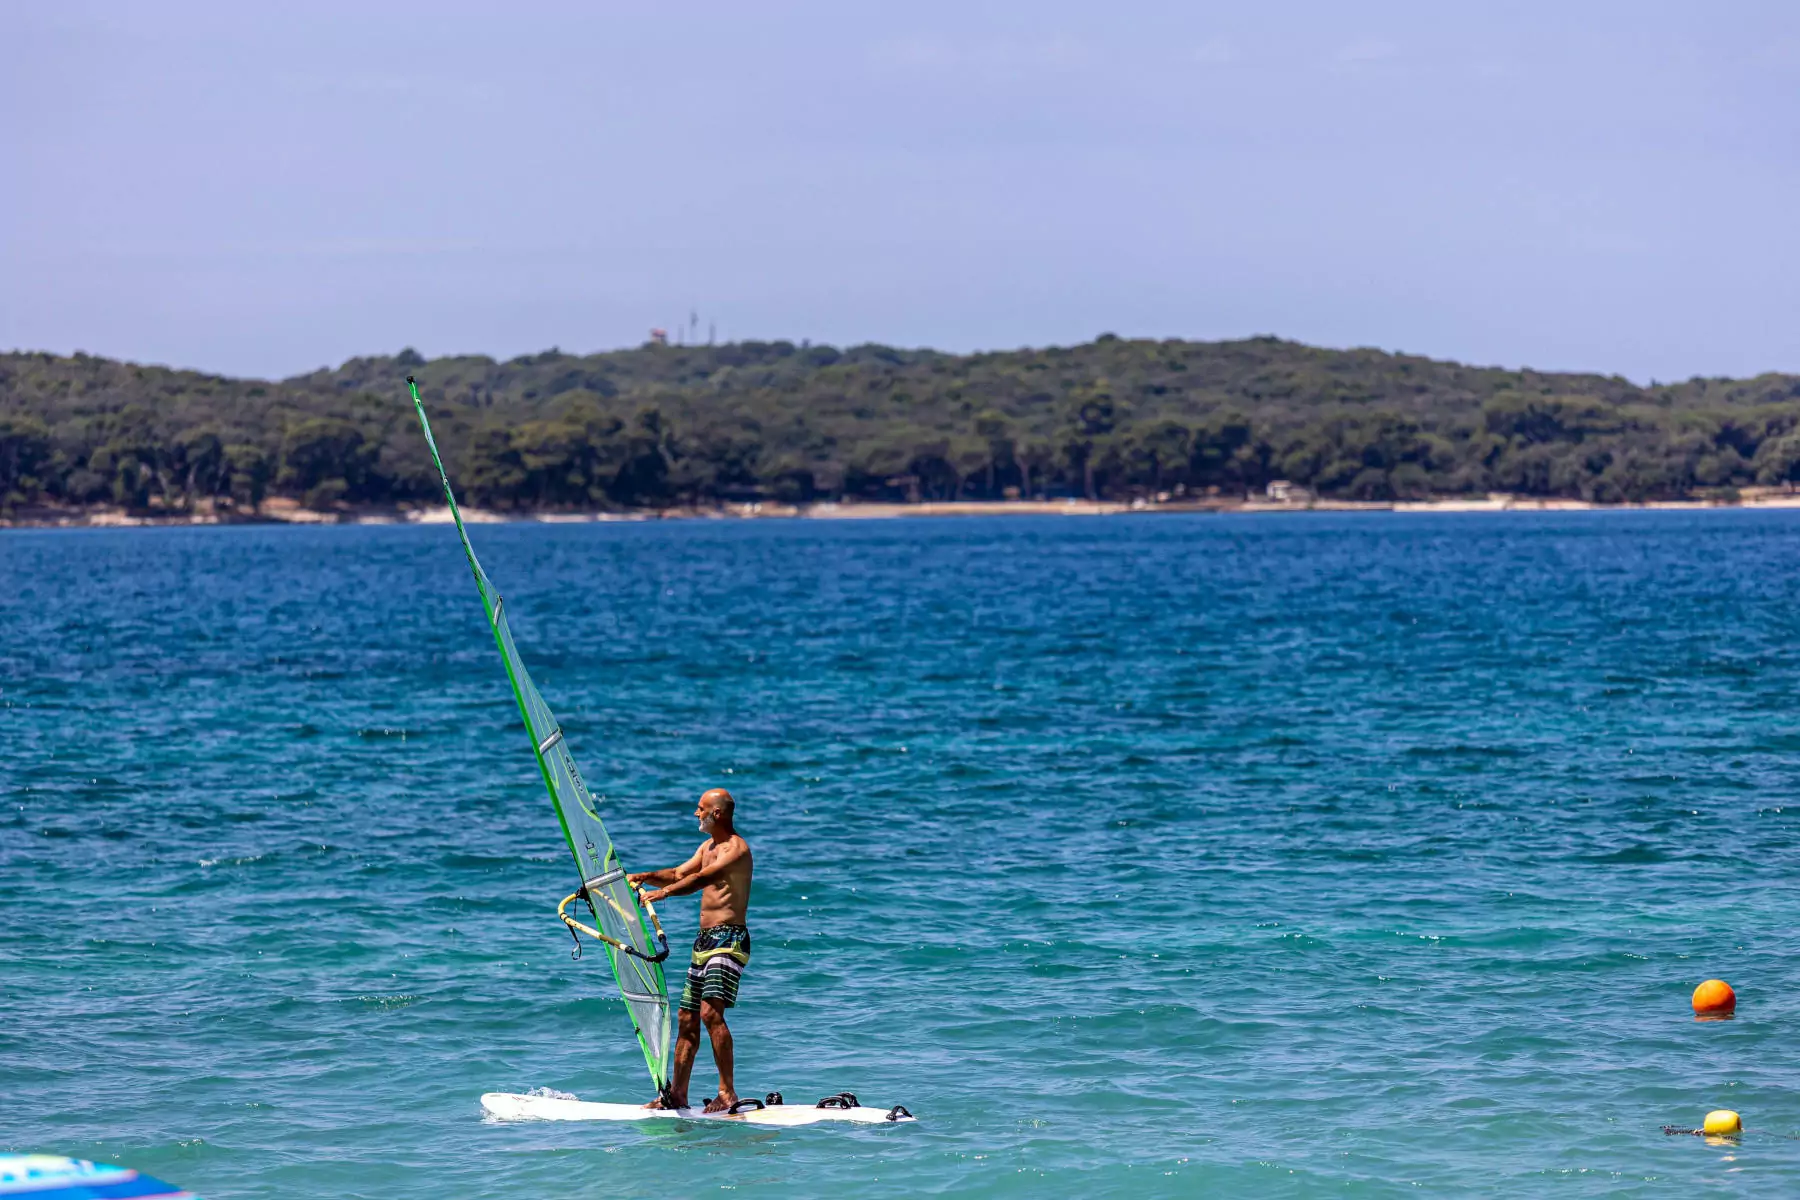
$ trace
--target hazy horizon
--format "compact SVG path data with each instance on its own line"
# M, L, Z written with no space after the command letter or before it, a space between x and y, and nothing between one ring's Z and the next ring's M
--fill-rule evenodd
M1265 334L1329 348L1369 346L1457 362L1662 380L1800 370L1800 232L1788 212L1800 186L1800 9L1760 2L1705 13L1675 3L1522 4L1499 14L1413 2L1244 8L920 3L902 12L847 10L812 2L667 13L543 3L496 13L473 5L335 3L282 12L191 1L161 6L27 3L0 8L0 40L15 51L0 84L0 151L19 169L0 206L0 345L278 379L374 353L599 353L698 317L699 338L889 344L957 352L1082 343L1099 334L1211 341Z

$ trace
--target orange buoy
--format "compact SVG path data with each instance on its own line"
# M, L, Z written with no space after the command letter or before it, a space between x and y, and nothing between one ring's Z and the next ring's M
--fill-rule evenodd
M1710 979L1701 983L1695 990L1692 997L1692 1006L1696 1016L1720 1016L1730 1014L1734 1011L1736 1002L1735 992L1729 984L1722 980Z

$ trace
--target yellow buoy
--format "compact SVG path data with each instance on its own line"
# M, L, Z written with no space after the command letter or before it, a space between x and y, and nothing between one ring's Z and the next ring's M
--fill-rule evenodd
M1742 1132L1741 1118L1737 1112L1730 1110L1715 1110L1707 1114L1703 1123L1703 1133L1710 1135L1736 1134Z
M1731 1013L1735 1010L1736 997L1733 988L1723 980L1710 979L1703 982L1695 989L1692 999L1693 1011L1699 1016L1723 1016Z

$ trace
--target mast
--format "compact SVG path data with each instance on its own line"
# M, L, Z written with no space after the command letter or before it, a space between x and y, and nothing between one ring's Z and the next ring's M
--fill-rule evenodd
M485 574L473 550L413 376L406 379L425 440L437 468L452 518L477 587L541 776L579 872L580 887L563 900L556 911L576 941L576 956L580 955L582 934L603 944L655 1086L661 1091L669 1085L670 1017L663 963L670 950L653 908L626 878L615 848L565 740L562 729L532 681L511 634L502 597ZM569 915L567 909L576 899L584 901L595 924L591 926Z

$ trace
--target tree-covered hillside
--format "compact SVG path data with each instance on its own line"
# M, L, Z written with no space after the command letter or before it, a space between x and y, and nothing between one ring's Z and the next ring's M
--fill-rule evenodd
M1501 491L1607 502L1664 498L1800 479L1800 377L1775 375L1641 388L1621 378L1480 368L1370 350L1330 351L1269 338L1211 343L1103 338L1083 346L961 355L863 345L846 349L775 342L696 347L653 346L581 357L552 351L500 362L484 357L424 359L408 350L278 382L231 379L83 356L0 354L0 505L121 504L136 510L182 510L203 502L249 510L271 496L288 496L314 508L430 501L438 495L403 382L417 374L454 479L470 503L506 509L587 509L717 503L721 500L909 499L1244 494L1280 477L1333 497L1374 500Z

